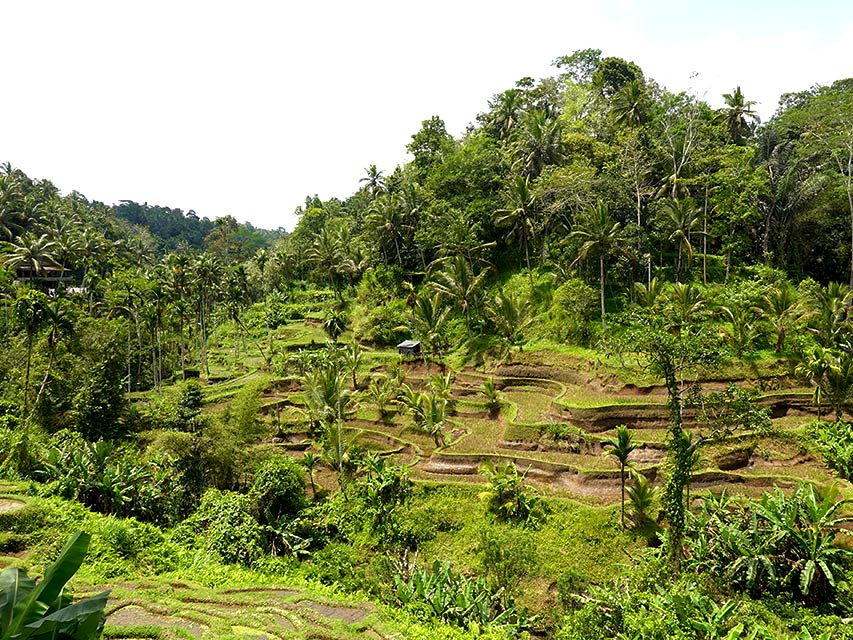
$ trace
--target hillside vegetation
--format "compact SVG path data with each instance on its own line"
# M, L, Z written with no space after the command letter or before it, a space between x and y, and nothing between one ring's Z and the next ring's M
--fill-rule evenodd
M783 96L774 118L762 125L738 86L718 111L691 95L669 93L630 62L587 49L556 60L554 77L524 80L494 97L461 138L449 136L439 116L424 121L407 146L413 160L388 172L371 165L347 200L308 198L293 232L265 232L228 217L211 222L164 206L95 203L5 165L0 173L2 329L5 347L0 360L0 566L42 571L76 530L92 534L87 559L72 582L78 594L113 589L104 614L104 637L303 638L496 638L532 635L559 638L853 638L850 586L853 446L848 407L853 388L853 85L849 79ZM418 341L420 352L401 356L395 346L406 338Z

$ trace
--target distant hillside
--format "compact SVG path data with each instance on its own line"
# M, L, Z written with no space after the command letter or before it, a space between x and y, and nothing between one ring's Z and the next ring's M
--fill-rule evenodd
M162 254L180 248L204 249L206 238L217 226L218 221L212 221L206 217L201 218L192 210L185 213L180 209L138 203L122 199L119 205L113 207L116 216L135 225L148 229L156 241L157 252ZM261 247L268 246L280 236L280 232L256 228L249 223L238 223L230 216L220 219L226 222L232 227L236 238L249 256Z

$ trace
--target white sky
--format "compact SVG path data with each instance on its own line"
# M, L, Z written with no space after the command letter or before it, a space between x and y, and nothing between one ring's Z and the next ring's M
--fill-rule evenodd
M774 111L780 94L853 76L853 3L848 0L665 0L548 1L544 0L321 1L78 1L0 0L0 158L36 178L49 178L65 193L75 189L92 199L113 203L126 199L185 209L212 218L227 214L264 228L294 227L293 211L309 195L344 198L356 190L367 166L374 163L387 174L407 158L405 147L424 119L439 114L455 137L486 108L489 98L525 76L540 78L555 73L550 63L556 57L589 47L636 62L648 75L674 91L689 89L715 106L738 84L766 120Z

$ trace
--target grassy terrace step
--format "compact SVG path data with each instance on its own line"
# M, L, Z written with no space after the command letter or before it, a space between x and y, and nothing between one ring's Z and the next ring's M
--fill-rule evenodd
M260 587L209 589L184 581L168 581L155 579L136 584L118 585L113 590L107 610L107 622L104 632L104 638L270 638L332 638L342 640L360 638L388 638L390 631L373 604L358 601L335 599L304 589L275 585Z

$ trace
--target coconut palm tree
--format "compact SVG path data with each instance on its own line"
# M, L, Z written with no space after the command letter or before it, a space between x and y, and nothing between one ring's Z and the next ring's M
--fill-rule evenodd
M523 349L524 332L531 324L533 320L530 311L529 301L523 300L517 295L504 291L493 299L492 303L487 306L487 312L500 339L505 343L507 347L518 346L520 353Z
M692 259L694 248L692 241L694 235L700 235L701 217L702 210L694 205L692 199L685 198L678 200L666 200L663 204L663 210L666 221L671 230L669 239L677 243L676 276L676 281L681 282L681 274L683 253L687 254L688 263Z
M550 117L544 110L534 109L526 114L514 140L513 148L516 159L513 168L525 176L534 179L539 176L546 165L559 163L564 156L565 149L562 139L562 129L558 119Z
M518 238L529 276L532 284L532 273L530 264L529 247L535 236L535 197L530 185L530 180L529 176L516 175L505 195L507 204L505 208L497 211L494 220L495 224L499 227L508 227L507 241Z
M434 354L443 351L447 345L445 334L448 319L451 307L442 303L441 295L436 292L431 295L421 295L416 298L410 312L409 317L413 327L413 332L421 341L425 349Z
M309 480L312 492L312 496L316 497L317 491L314 478L314 470L320 461L320 457L309 451L303 454L303 457L298 461L306 470L309 476Z
M794 288L787 284L773 289L765 295L756 311L759 315L769 321L776 333L775 353L782 353L788 330L803 317L803 311L798 302Z
M47 266L56 266L55 254L56 244L47 234L36 235L30 232L25 232L14 242L4 244L8 251L3 258L3 263L13 270L23 267L29 270L34 274L41 275Z
M26 360L23 391L22 422L26 422L29 415L29 392L33 344L36 336L44 325L49 304L47 297L44 293L33 290L24 290L15 301L13 309L13 314L16 322L23 328L26 335Z
M726 105L722 110L721 114L729 133L729 140L735 144L742 144L744 139L752 134L759 121L757 114L752 108L757 102L746 100L739 85L732 93L722 94Z
M71 336L74 330L74 325L70 303L60 297L43 307L43 324L48 328L47 341L48 360L42 380L33 403L35 411L50 379L52 368L56 358L56 352L62 338Z
M375 164L371 164L368 168L365 169L366 175L365 177L361 178L359 182L364 182L374 201L385 190L385 179L381 170L379 170Z
M610 111L615 125L622 127L635 128L640 127L648 118L643 86L640 80L635 78L622 86L613 97Z
M522 111L523 107L523 91L513 88L507 90L502 93L497 95L490 103L491 111L488 115L488 122L495 130L500 140L507 140L518 124L519 120L519 115Z
M472 340L471 325L471 310L477 303L479 293L484 284L488 271L484 269L475 275L464 257L457 255L452 259L442 260L435 263L438 268L430 274L430 284L435 292L447 297L460 307L465 317L468 340Z
M600 305L602 325L602 329L606 329L606 316L604 292L605 288L606 262L611 253L618 251L630 257L630 252L619 245L625 236L621 224L613 219L610 215L608 206L600 200L596 205L583 211L576 221L574 229L570 235L584 241L572 266L595 255L599 257L600 293Z
M674 319L678 326L685 325L691 323L705 306L705 301L700 290L690 282L686 284L678 282L674 285L672 293L672 302L674 314Z
M625 469L629 465L628 458L631 452L637 448L632 441L632 434L626 425L620 425L616 427L616 439L611 439L603 440L602 445L611 447L607 452L608 455L614 455L619 462L620 468L621 498L621 521L623 528L625 525Z

